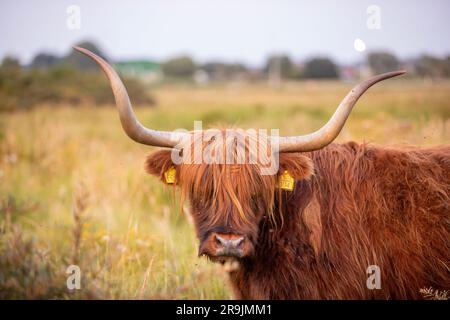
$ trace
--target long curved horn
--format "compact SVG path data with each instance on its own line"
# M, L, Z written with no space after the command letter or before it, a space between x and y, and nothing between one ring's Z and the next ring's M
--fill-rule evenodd
M180 133L175 133L164 131L159 131L146 128L138 121L133 111L127 91L118 75L115 71L105 60L88 50L80 47L74 47L75 50L86 55L95 61L101 68L108 78L114 95L122 126L127 135L134 141L147 145L162 147L169 147L171 148L177 145L181 139Z
M363 82L356 86L346 95L329 121L320 129L310 134L297 136L278 137L279 148L279 152L304 152L318 150L328 145L338 136L358 99L373 85L380 81L404 74L407 71L396 71L375 76Z

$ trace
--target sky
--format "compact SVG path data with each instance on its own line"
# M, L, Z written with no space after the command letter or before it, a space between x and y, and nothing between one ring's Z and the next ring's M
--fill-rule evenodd
M346 0L336 1L328 0L300 1L280 0L276 1L254 0L192 0L188 1L170 0L97 1L79 0L0 0L0 60L6 55L14 55L23 63L29 63L38 52L48 52L60 55L66 54L74 43L87 39L96 42L107 55L114 60L145 58L161 60L187 53L200 62L219 60L230 62L241 62L255 66L262 65L269 54L287 53L297 61L316 55L328 56L343 64L363 60L368 51L387 50L403 58L410 58L425 53L441 56L450 55L450 0ZM79 10L79 15L70 9L74 4Z

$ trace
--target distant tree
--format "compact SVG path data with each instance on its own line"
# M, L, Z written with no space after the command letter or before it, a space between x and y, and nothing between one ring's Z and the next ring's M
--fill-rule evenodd
M322 79L331 78L338 78L338 68L332 60L328 58L314 58L306 62L302 74L302 78Z
M298 71L295 65L292 61L289 56L285 55L273 55L268 58L265 66L264 71L271 77L278 77L282 79L289 79L298 77Z
M212 80L221 81L233 79L239 76L243 73L247 71L247 69L244 65L237 63L231 63L213 62L209 62L199 67L206 72Z
M69 54L61 59L60 64L69 66L84 70L98 70L96 63L92 60L83 55L78 52L72 50ZM93 43L88 41L84 41L75 45L87 49L100 56L104 59L108 61L108 59L104 53L99 49L97 45Z
M374 53L369 53L368 58L368 63L373 73L378 74L398 70L400 65L399 61L396 56L390 53L386 52L372 52Z
M435 78L446 77L450 77L450 56L446 59L440 59L440 58L428 55L423 55L415 61L415 69L418 75L425 77L425 76Z
M172 78L182 78L187 79L192 77L196 69L196 66L193 60L188 56L179 56L181 57L176 57L168 60L162 64L162 70L165 76Z
M14 57L10 56L5 56L3 60L1 65L3 69L13 70L20 69L20 63L18 59Z
M31 65L32 68L51 68L55 66L59 61L59 58L54 55L47 53L39 53L34 57L32 62Z

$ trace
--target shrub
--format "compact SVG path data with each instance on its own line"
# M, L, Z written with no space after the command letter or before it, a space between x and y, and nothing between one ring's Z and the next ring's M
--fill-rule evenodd
M81 104L85 104L94 106L114 104L114 98L110 88L109 84L104 75L96 71L81 71L65 66L61 66L49 69L31 69L27 70L18 68L0 67L0 110L5 111L26 110L41 104L62 104L76 106ZM133 102L136 106L148 105L154 105L155 101L143 84L136 79L126 79L124 81Z

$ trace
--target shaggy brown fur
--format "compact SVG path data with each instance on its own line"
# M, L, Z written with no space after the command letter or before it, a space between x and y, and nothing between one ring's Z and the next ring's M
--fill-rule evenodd
M213 230L246 234L254 247L251 255L239 260L240 268L229 275L237 298L250 299L392 299L421 298L419 288L450 289L450 146L424 149L412 148L397 149L349 143L341 145L331 145L321 150L305 154L280 154L280 171L289 170L296 180L295 189L291 192L276 188L277 177L259 175L258 165L184 164L177 165L177 183L184 197L188 198L200 243ZM149 156L146 165L148 172L162 178L164 173L172 164L169 151L158 151ZM381 289L368 290L366 283L368 277L366 270L372 264L381 268Z

